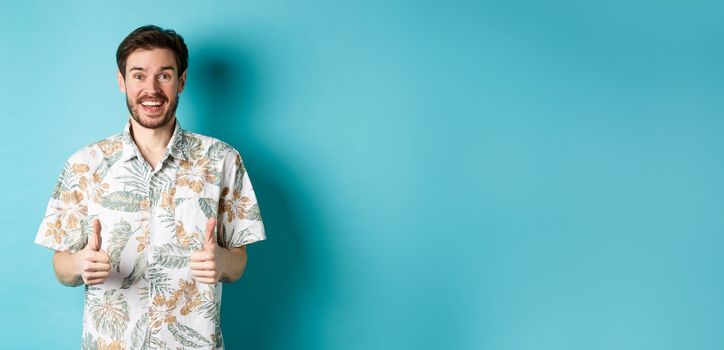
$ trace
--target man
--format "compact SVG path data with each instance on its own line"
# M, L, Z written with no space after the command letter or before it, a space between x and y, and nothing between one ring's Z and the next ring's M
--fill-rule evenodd
M116 52L119 88L125 95L130 117L123 132L83 148L71 156L63 168L34 242L55 250L53 265L58 281L69 286L85 285L85 298L82 341L83 349L176 349L181 348L220 349L224 347L220 326L221 282L233 282L241 277L247 262L246 245L266 238L254 191L239 154L234 148L216 139L183 130L176 119L175 112L187 78L188 51L182 37L173 31L149 25L136 29L123 40Z

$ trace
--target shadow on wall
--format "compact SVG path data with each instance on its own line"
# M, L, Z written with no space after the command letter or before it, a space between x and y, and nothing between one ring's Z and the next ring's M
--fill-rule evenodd
M234 49L228 46L209 46L196 49L193 56L193 82L199 89L190 98L208 133L232 145L241 153L247 168L259 202L268 240L252 244L248 247L249 261L244 275L238 282L224 285L222 300L222 332L228 349L268 349L281 348L279 340L293 338L298 332L299 325L294 323L296 317L292 317L299 308L303 294L309 287L303 277L309 275L308 242L309 233L301 227L298 214L294 212L300 189L291 186L295 179L278 177L278 174L289 174L284 164L267 149L263 140L255 139L251 130L262 116L255 112L255 103L261 95L259 78L250 58L243 50ZM229 38L232 46L238 39Z

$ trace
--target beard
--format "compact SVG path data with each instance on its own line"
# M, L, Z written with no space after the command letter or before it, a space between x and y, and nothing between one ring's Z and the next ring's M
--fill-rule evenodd
M126 95L126 101L127 107L133 119L140 125L145 128L152 129L160 128L165 125L174 117L179 101L179 95L177 94L175 99L166 112L158 122L157 119L149 120L144 120L141 118L140 109L142 108L140 103L136 103L133 107L127 94ZM155 97L163 100L168 104L168 99L163 96L156 95Z

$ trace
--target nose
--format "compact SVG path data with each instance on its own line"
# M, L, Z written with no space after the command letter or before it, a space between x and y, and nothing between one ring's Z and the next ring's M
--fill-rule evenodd
M148 94L152 94L152 95L156 94L161 91L160 86L160 84L157 79L147 79L144 83L144 89Z

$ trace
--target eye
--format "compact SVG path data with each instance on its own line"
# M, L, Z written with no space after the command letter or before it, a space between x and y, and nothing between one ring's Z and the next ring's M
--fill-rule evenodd
M162 80L166 80L170 79L170 75L166 73L162 73L159 75L159 79Z
M141 80L143 78L141 74L137 73L135 74L133 74L133 78L139 80Z

